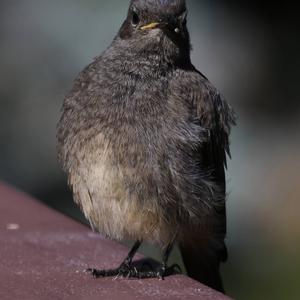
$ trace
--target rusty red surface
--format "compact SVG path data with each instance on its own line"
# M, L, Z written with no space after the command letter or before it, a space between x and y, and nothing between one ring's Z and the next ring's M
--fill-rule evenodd
M121 300L134 299L229 299L221 294L183 275L170 276L163 281L152 279L142 280L116 279L112 278L100 279L94 279L89 275L83 272L87 267L108 268L118 265L128 252L127 248L115 242L108 240L93 232L83 225L45 206L31 197L1 183L0 185L0 299L28 299L32 300L51 299L86 299L90 300L97 299ZM143 258L139 254L137 258Z

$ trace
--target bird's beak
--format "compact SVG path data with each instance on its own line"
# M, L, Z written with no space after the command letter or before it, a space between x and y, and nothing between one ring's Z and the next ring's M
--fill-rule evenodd
M161 23L153 22L154 23L150 23L146 25L141 27L141 30L149 30L157 28L161 25Z

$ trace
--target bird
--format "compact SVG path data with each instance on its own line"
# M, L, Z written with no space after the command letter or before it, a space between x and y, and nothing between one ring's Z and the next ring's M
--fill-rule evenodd
M168 265L168 259L174 245L178 245L189 276L219 291L224 291L219 269L221 263L227 260L227 251L225 243L226 229L226 185L225 181L226 159L230 156L229 137L231 129L235 122L235 112L213 85L191 62L191 43L187 23L187 6L185 0L131 0L126 18L110 46L79 73L71 90L64 99L61 116L57 126L57 145L58 159L67 176L74 200L79 206L93 229L111 239L136 241L128 255L118 268L106 270L87 269L95 277L121 276L132 278L164 278L173 272ZM143 242L149 242L162 250L162 260L156 270L137 270L133 265L133 257Z

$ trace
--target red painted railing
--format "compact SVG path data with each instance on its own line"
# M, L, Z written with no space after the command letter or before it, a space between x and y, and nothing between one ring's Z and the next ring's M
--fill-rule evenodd
M32 300L51 299L70 299L74 300L81 299L91 300L96 299L121 300L134 299L229 299L229 298L183 275L170 276L163 281L152 279L143 280L117 279L110 278L102 279L94 279L89 275L83 272L87 267L108 268L118 265L129 251L126 247L95 234L83 225L51 209L23 193L19 192L12 188L0 183L0 299L28 299ZM136 259L143 258L139 254Z

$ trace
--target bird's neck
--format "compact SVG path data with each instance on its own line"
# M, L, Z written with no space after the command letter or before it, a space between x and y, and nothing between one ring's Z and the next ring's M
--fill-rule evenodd
M165 74L173 70L178 68L187 69L192 67L190 59L190 54L188 49L184 52L177 51L174 49L166 48L162 49L158 47L154 47L142 49L131 47L127 44L123 43L119 40L115 40L112 45L110 49L114 49L113 52L108 49L111 57L115 61L122 64L122 69L127 73L136 74L140 76L148 77L152 75L161 74Z

